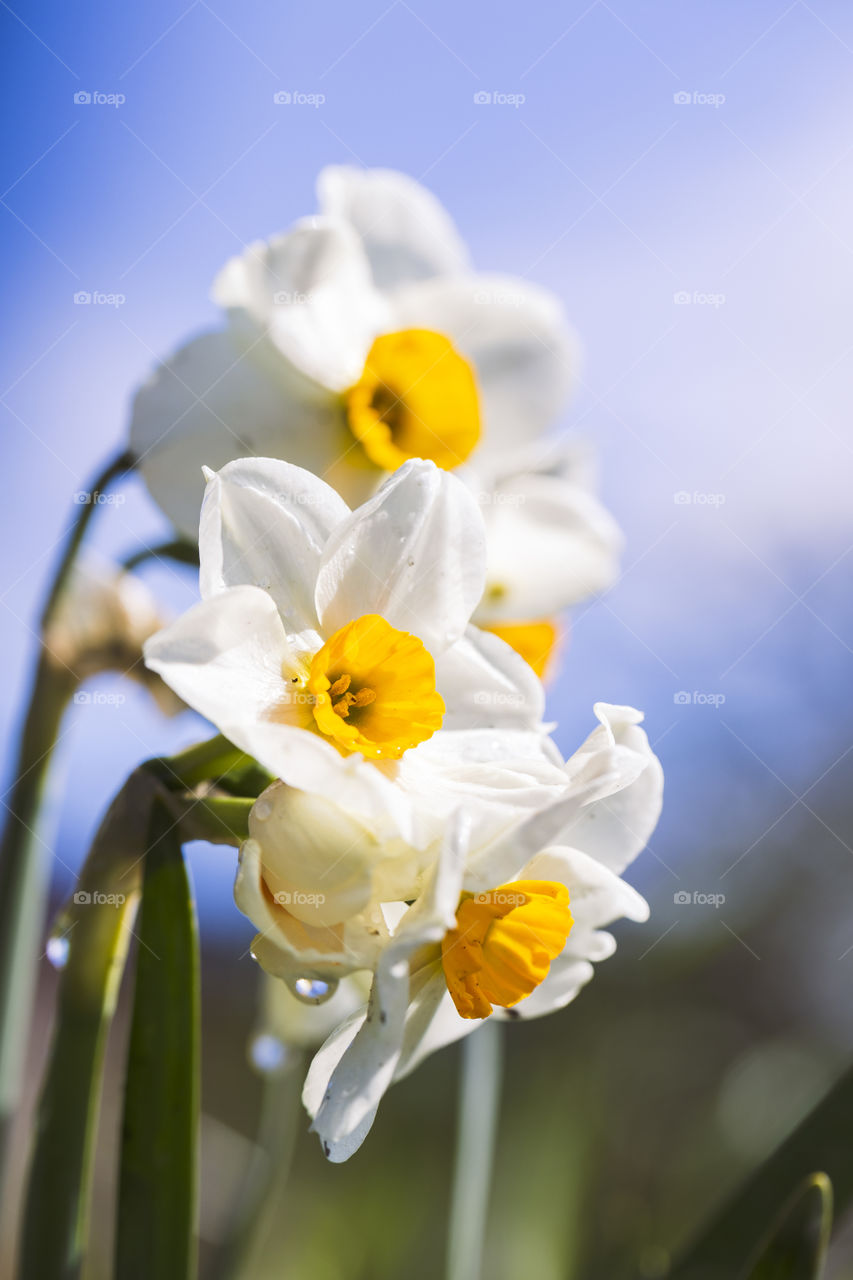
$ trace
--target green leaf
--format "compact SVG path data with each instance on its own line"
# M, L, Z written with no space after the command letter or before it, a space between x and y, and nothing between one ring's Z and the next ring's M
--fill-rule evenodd
M797 1191L781 1213L755 1264L749 1271L747 1280L819 1280L823 1270L832 1222L832 1186L825 1174L818 1173L811 1176Z
M160 798L153 804L145 866L133 1013L127 1071L121 1156L115 1274L125 1280L185 1280L194 1274L200 1038L199 957L194 904L177 828L169 810Z
M37 1113L35 1140L22 1226L19 1280L71 1280L80 1274L88 1233L92 1163L102 1087L105 1040L114 1012L138 895L139 831L146 829L154 781L140 770L131 777L110 808L93 843L72 902L57 926L69 949L59 984L55 1027Z
M853 1147L849 1138L853 1130L853 1070L851 1066L839 1079L820 1102L811 1110L789 1136L704 1225L670 1273L670 1280L732 1280L742 1274L747 1259L754 1256L767 1225L803 1179L812 1175L815 1169L823 1170L832 1185L836 1216L840 1218L853 1202Z
M199 553L197 544L183 539L167 540L152 547L144 546L124 560L123 568L128 572L151 560L172 560L176 562L197 568L199 563Z

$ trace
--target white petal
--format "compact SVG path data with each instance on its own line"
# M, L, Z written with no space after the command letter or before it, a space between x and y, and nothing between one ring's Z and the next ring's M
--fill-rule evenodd
M351 437L328 393L311 386L262 338L246 349L228 332L209 332L187 343L157 369L137 393L132 406L130 445L152 497L184 536L196 540L204 484L201 465L217 469L235 458L257 455L283 457L320 474L340 468L336 461L351 445Z
M335 1066L314 1117L313 1128L318 1132L327 1155L333 1162L347 1159L365 1136L381 1098L391 1082L400 1055L409 1001L409 962L412 955L428 943L438 942L454 921L467 842L467 825L462 815L451 827L430 884L404 917L392 941L386 946L377 967L366 1017ZM304 1092L304 1100L315 1102L318 1094L316 1074Z
M252 942L252 955L265 971L276 979L294 981L302 977L320 978L332 982L374 965L387 935L381 928L381 921L375 920L368 925L360 919L340 925L308 924L292 915L284 905L274 902L266 882L261 844L249 838L241 845L234 889L235 905L261 930Z
M485 430L477 457L499 459L506 450L524 444L551 425L563 409L578 367L576 342L566 324L561 304L551 292L517 278L485 275L436 279L406 288L395 299L397 328L418 327L443 332L475 367L482 403Z
M616 776L593 801L581 809L560 832L558 842L580 848L619 874L646 845L657 823L662 806L663 772L659 761L652 751L645 733L638 725L643 715L632 708L599 703L594 708L602 724L567 763L567 771L572 779Z
M643 897L624 880L599 861L578 849L558 846L552 846L536 854L521 870L518 878L551 880L563 883L569 888L571 910L574 921L570 942L620 918L626 918L636 922L645 922L649 916L649 906Z
M259 330L267 334L278 349L303 374L332 391L341 392L358 380L374 336L390 327L386 305L372 283L368 261L357 235L346 223L314 218L301 221L289 233L250 245L243 254L228 261L213 285L213 298L228 310L236 330L245 341Z
M279 460L262 458L237 460L210 477L202 511L199 539L201 596L208 597L229 587L247 584L263 588L276 601L288 634L318 627L314 603L314 589L323 549L332 531L350 515L349 509L331 487L309 472Z
M330 777L369 767L362 758L345 760L326 740L309 729L313 721L310 707L300 698L289 697L289 685L283 673L298 669L299 659L287 641L278 611L270 595L254 586L235 587L199 603L144 645L146 666L157 672L174 691L242 750L255 757L271 773L307 790L322 790L330 785Z
M498 636L469 627L464 637L440 655L436 663L437 687L447 706L442 728L453 730L476 728L492 729L528 729L540 725L544 716L545 698L543 685L527 662Z
M318 575L316 597L318 615L327 635L363 614L380 613L392 626L418 635L435 656L459 639L482 592L485 574L485 548L482 517L470 493L461 482L429 461L409 460L382 487L378 493L338 527L329 539Z
M349 166L330 166L321 171L318 181L318 195L321 212L350 223L361 237L369 258L377 287L387 289L432 276L465 271L468 265L467 251L449 215L431 192L406 174L386 169L361 169Z
M280 782L273 783L259 798L249 816L249 834L261 846L266 884L294 916L308 924L337 924L363 911L372 900L384 901L384 893L378 894L378 883L389 884L398 878L400 895L415 894L420 862L403 835L410 825L405 796L376 769L363 769L356 773L330 775L328 790L318 793L301 790Z
M477 613L478 619L493 621L548 617L610 586L616 578L623 537L613 518L594 496L579 486L554 476L528 473L506 477L484 496L482 507L487 533L488 561L487 591Z
M479 1019L467 1019L460 1016L449 993L442 968L439 964L410 1003L404 1034L402 1050L395 1073L395 1081L408 1075L430 1055L476 1031L482 1024Z

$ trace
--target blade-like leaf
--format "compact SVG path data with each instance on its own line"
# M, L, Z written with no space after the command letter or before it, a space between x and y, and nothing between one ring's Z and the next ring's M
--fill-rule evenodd
M194 1273L199 1085L199 958L194 904L177 828L169 809L158 799L153 806L145 863L134 1002L127 1071L121 1157L115 1274L125 1280L185 1280Z
M139 830L147 826L153 782L140 771L130 779L109 810L94 841L72 902L58 925L68 951L58 990L55 1030L38 1108L35 1139L24 1214L19 1271L20 1280L71 1280L79 1274L86 1244L91 1193L91 1166L102 1085L104 1049L126 957L130 926L138 899Z
M778 1218L758 1258L748 1273L747 1280L819 1280L823 1270L832 1222L832 1186L826 1175L818 1173L809 1178L795 1193Z
M823 1170L832 1184L836 1216L840 1218L853 1201L853 1146L849 1140L853 1128L853 1068L849 1068L816 1106L811 1110L790 1135L723 1205L701 1230L670 1272L670 1280L730 1280L742 1273L745 1260L754 1256L767 1225L803 1179L818 1169Z

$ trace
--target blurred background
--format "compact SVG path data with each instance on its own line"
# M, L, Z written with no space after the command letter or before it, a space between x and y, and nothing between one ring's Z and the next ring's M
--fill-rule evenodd
M223 0L74 7L34 0L1 7L6 64L0 90L9 130L1 170L7 336L0 353L4 492L0 506L4 773L34 660L34 621L76 493L122 444L131 392L159 358L218 317L207 290L225 258L313 210L315 174L327 162L401 168L429 185L454 215L479 267L524 275L558 292L587 352L580 385L564 425L591 439L599 455L603 496L628 535L622 580L608 595L577 610L551 708L566 755L590 730L596 699L639 705L668 777L663 822L630 876L653 905L649 925L618 928L620 948L572 1008L533 1027L511 1027L487 1275L593 1280L665 1276L670 1249L781 1138L850 1057L853 960L853 635L850 400L853 365L853 11L840 0L683 3L586 0L520 6L500 0L367 0L296 6ZM439 1274L450 1184L457 1060L449 1049L392 1092L369 1142L348 1167L327 1167L301 1120L293 1173L247 1276L331 1280ZM297 1066L266 1082L246 1064L260 989L247 949L252 930L232 906L233 852L192 849L205 959L204 1193L201 1224L205 1275L215 1276L248 1169L264 1091L292 1093ZM204 727L189 714L167 724L141 690L102 677L93 692L116 695L73 706L60 744L47 837L55 851L54 904L67 892L106 800L138 760L197 739ZM116 557L168 533L140 484L132 479L97 524L94 545ZM152 568L146 578L175 611L193 599L192 574ZM116 1099L108 1095L101 1156L101 1195L111 1196ZM46 961L30 1079L42 1059L54 975ZM832 1279L853 1275L853 1242L839 1239ZM108 1243L98 1229L91 1275L107 1274ZM75 303L78 294L112 295L111 302ZM121 1061L120 1025L109 1061Z

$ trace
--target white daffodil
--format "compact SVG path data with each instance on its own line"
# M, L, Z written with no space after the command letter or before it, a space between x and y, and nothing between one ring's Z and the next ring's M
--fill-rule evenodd
M80 683L106 670L127 676L147 687L165 713L174 714L184 706L153 672L147 671L142 662L142 649L145 641L164 626L166 620L148 587L137 578L92 555L76 561L53 610L43 638L45 651L50 661L72 673Z
M379 948L369 1003L339 1026L314 1057L302 1096L328 1156L334 1161L346 1160L365 1139L384 1091L435 1050L475 1030L484 1018L533 1018L566 1006L593 974L592 964L611 955L616 943L602 927L622 916L640 922L648 917L647 903L619 877L653 831L662 804L662 771L639 724L643 716L631 708L597 704L600 725L565 766L566 782L561 799L481 842L462 808L446 826L443 846L419 896L409 905L400 903L394 926Z
M321 215L299 222L290 232L253 245L226 265L214 283L213 296L226 310L228 327L196 337L161 366L135 397L130 442L152 495L181 531L194 537L201 491L199 462L218 468L234 458L253 455L284 458L325 478L350 503L365 500L383 476L411 458L426 458L449 470L470 463L466 477L489 512L489 579L478 617L483 624L552 614L612 582L620 541L618 529L587 487L552 466L541 440L562 409L577 365L576 349L557 298L522 279L474 273L450 218L430 193L402 173L330 167L319 176Z
M464 798L483 837L559 795L565 781L542 725L543 688L529 666L500 639L468 625L485 574L482 519L472 495L455 477L427 462L408 461L366 505L351 513L335 492L315 476L276 459L237 461L210 475L200 523L200 603L145 645L146 664L186 701L279 779L255 805L235 890L238 905L260 929L253 953L268 972L291 981L331 980L373 965L390 932L380 904L418 897L434 843L449 815Z

